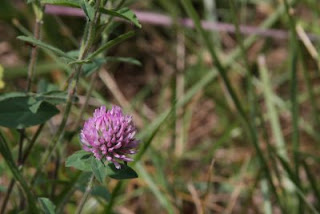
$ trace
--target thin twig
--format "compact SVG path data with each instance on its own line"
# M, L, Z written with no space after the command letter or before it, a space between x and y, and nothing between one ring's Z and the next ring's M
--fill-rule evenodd
M192 196L193 201L196 207L197 213L198 214L202 214L204 213L201 200L198 193L196 189L192 183L189 183L187 186L188 189Z
M306 32L304 31L303 27L299 24L297 24L296 27L296 31L300 39L308 51L311 56L315 61L317 65L318 70L320 71L320 65L319 54L318 52L312 43Z

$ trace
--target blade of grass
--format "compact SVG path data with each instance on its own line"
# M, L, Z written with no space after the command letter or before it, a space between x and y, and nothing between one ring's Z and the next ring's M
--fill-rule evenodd
M257 133L254 126L247 117L245 112L238 98L231 85L230 81L227 76L226 71L224 67L220 61L215 51L214 46L204 30L201 26L200 19L190 1L191 0L181 0L180 2L184 7L186 11L193 20L196 28L197 29L209 50L212 60L214 61L219 73L222 78L225 85L231 97L236 108L248 130L249 131L250 137L259 158L260 163L265 170L265 174L268 180L270 186L275 194L277 201L281 202L280 201L277 194L276 195L276 190L272 180L271 172L264 157L260 147L258 141Z
M263 56L259 56L258 60L259 70L263 86L262 88L264 93L265 100L267 108L267 112L269 119L271 123L272 132L276 143L276 147L278 152L284 159L288 159L288 157L286 149L283 135L281 131L281 127L277 111L274 104L274 98L273 100L274 95L272 89L270 78L268 74L268 71L266 67L265 59Z
M247 57L248 55L244 46L242 37L240 31L240 25L236 16L236 8L235 3L231 0L229 0L232 16L236 31L237 40L242 54L243 60L246 70L247 79L248 85L248 97L250 113L250 117L252 121L256 121L256 107L257 105L255 93L254 91L253 80L250 67L249 62ZM260 183L263 196L264 200L264 212L268 214L272 214L272 207L270 199L271 198L270 189L268 185L268 180L264 178L263 177ZM256 126L254 122L254 127L256 127ZM275 191L274 194L278 194ZM280 200L278 203L281 204ZM255 128L256 132L258 130Z
M290 11L291 9L288 3L288 0L284 0L286 14L289 20L290 32L290 48L289 70L291 74L290 94L291 108L291 115L293 128L292 133L292 144L294 156L295 174L298 184L300 184L299 168L299 164L300 160L299 153L300 144L299 137L299 107L297 98L298 86L297 67L299 47L298 41L296 33L296 23L295 18L291 15ZM299 211L301 214L304 210L303 205L303 200L300 194L298 194L299 198Z
M302 190L302 188L300 182L297 178L294 170L291 169L289 163L283 158L278 154L275 152L274 152L276 157L277 157L281 164L281 165L288 175L291 182L292 182L294 189L299 196L307 207L308 207L311 212L315 214L319 214L319 213L316 209L307 199L305 195ZM303 210L302 211L303 213Z
M210 53L212 60L214 61L218 71L223 80L224 83L237 109L243 120L247 121L246 115L240 102L234 90L231 85L229 78L227 76L226 70L224 66L222 64L214 48L214 45L207 34L202 27L200 21L199 17L196 12L196 11L189 0L181 0L181 3L184 7L189 16L193 19L195 26L197 30L200 34L206 45Z
M307 161L302 161L302 164L306 173L306 174L311 186L311 188L313 192L317 202L315 202L316 206L316 208L320 210L320 191L318 185L317 186L316 176L313 174L312 173L307 163L305 162Z
M174 210L174 208L170 201L171 200L167 198L167 196L160 191L156 183L155 183L150 175L139 162L136 165L137 172L138 171L141 178L143 178L150 188L151 190L159 201L160 205L161 203L164 209L165 208L166 209L168 213L172 214L175 213Z
M22 189L27 199L30 213L38 213L38 209L36 203L35 197L31 191L31 189L28 185L25 180L22 176L13 158L9 147L8 146L6 141L2 133L0 131L0 152L8 166L12 174L16 180L18 184Z
M291 114L293 126L292 138L294 155L295 169L297 178L299 181L299 152L298 154L300 144L299 141L299 131L298 122L299 124L298 118L299 108L297 98L297 92L298 94L297 87L298 87L297 70L298 54L299 50L298 41L296 33L296 23L295 18L291 15L290 11L291 9L288 3L288 0L284 0L285 8L286 13L289 19L290 31L290 62L289 71L291 74L290 98L291 102Z

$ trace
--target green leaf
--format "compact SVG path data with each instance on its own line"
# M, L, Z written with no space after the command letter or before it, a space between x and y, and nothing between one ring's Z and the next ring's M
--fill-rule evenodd
M105 51L114 46L131 37L134 35L135 35L135 33L134 31L130 31L130 32L123 34L114 39L109 41L101 46L101 47L94 52L95 53L90 54L86 60L91 60L96 56L104 51Z
M60 5L74 7L80 7L80 3L79 0L40 0L42 4L45 4Z
M45 214L55 214L55 212L56 206L47 198L42 197L38 199L40 203L42 209Z
M11 92L9 93L1 94L0 99L0 101L2 101L6 99L18 97L23 97L27 96L26 93L20 92Z
M91 159L95 159L94 158L91 153L81 150L76 152L75 153L67 158L66 163L65 162L66 167L73 167L80 170L85 171L92 171L91 168Z
M95 58L97 59L93 59L91 63L83 65L83 74L86 76L88 76L100 68L106 61L105 59L101 58Z
M80 5L87 17L91 22L94 19L95 9L89 4L87 0L82 0L81 5Z
M106 57L104 58L94 58L91 63L90 63L83 65L83 73L85 76L89 76L90 75L94 72L98 70L101 66L107 62L120 62L133 64L139 66L143 65L141 63L141 62L133 58L127 57Z
M125 19L131 22L137 26L137 27L141 28L141 25L138 20L136 15L133 11L128 8L123 8L119 10L115 11L116 10L109 10L104 8L100 8L100 12L104 14L121 18Z
M48 50L60 56L62 56L68 59L74 60L75 61L76 59L72 57L71 58L68 54L57 48L43 42L32 37L22 36L18 36L17 39L30 43L39 47L45 50Z
M68 50L67 55L75 59L78 59L79 55L79 50L72 50L70 51L69 52Z
M37 100L43 100L47 102L52 104L53 105L57 105L63 103L65 103L67 99L67 92L56 90L52 90L54 91L49 91L41 94L37 94L36 97ZM78 99L76 96L74 99L75 103L76 101L77 103Z
M105 200L105 201L109 201L110 199L110 193L106 187L104 186L96 185L92 188L91 195L99 197Z
M136 172L130 167L124 164L120 164L121 166L121 168L119 169L116 168L113 163L110 163L106 166L108 167L107 174L110 177L118 180L127 179L137 178L138 176Z
M92 158L91 161L91 165L92 171L97 180L101 183L103 183L104 180L107 174L107 169L105 165L99 160L95 159L97 158Z
M128 57L107 57L105 58L107 63L108 61L113 62L120 62L127 63L139 66L143 65L142 64L140 61L134 58Z
M30 111L34 114L36 114L39 109L41 104L42 104L43 101L41 100L37 100L33 97L30 97L28 100L29 107Z
M75 61L70 61L69 60L68 65L81 64L87 64L91 62L91 60L73 60Z
M11 128L15 128L19 129L41 124L48 120L55 115L59 113L59 110L54 106L47 102L43 101L40 103L33 98L27 95L17 94L14 96L5 96L5 98L0 98L0 126Z

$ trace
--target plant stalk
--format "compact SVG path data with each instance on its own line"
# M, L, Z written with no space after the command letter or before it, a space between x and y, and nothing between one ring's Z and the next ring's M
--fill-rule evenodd
M52 155L56 148L63 140L65 129L69 115L70 114L73 102L72 102L74 97L76 93L77 87L80 77L81 70L82 68L82 64L76 66L74 72L74 76L69 84L68 91L68 95L66 104L66 108L64 113L63 118L60 124L57 132L48 148L45 153L41 162L38 166L36 172L33 177L31 181L31 185L35 185L34 184L41 172L44 166L45 166ZM97 0L95 8L96 8L95 16L93 21L88 21L87 24L89 27L87 36L83 38L83 42L81 42L80 53L78 59L79 61L84 59L87 55L91 47L94 40L95 34L95 26L98 20L99 8L100 4L100 0Z
M85 204L92 189L93 182L94 178L94 175L91 175L90 179L86 188L84 195L83 195L76 211L76 214L81 214L83 210L83 208Z

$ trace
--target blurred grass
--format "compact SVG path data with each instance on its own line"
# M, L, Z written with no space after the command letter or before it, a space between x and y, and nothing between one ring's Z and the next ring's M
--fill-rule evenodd
M317 213L319 209L319 140L319 81L317 63L295 35L295 23L302 23L307 31L319 33L320 9L317 0L297 1L292 12L292 1L287 7L278 1L233 1L234 8L230 7L230 1L214 0L215 8L205 8L209 1L158 1L149 2L135 1L127 3L132 7L145 10L160 11L169 15L174 19L189 16L195 21L197 30L184 29L177 24L167 29L146 24L135 38L115 48L108 55L137 57L142 63L142 68L120 63L109 63L106 68L115 78L120 89L132 106L124 106L127 112L136 111L143 120L138 136L142 141L139 153L135 157L134 167L138 172L141 178L128 182L105 182L112 195L112 204L116 213L196 213L203 209L205 213L278 213L280 208L283 213ZM1 53L0 62L5 67L4 78L6 85L4 91L21 90L26 72L25 63L28 53L26 49L19 49L15 37L20 34L11 23L12 18L28 17L26 23L32 23L32 17L28 9L23 6L15 7L8 0L4 0L2 11L14 11L14 16L9 13L0 14L0 33L10 28L11 34L0 35L1 43L11 44L13 54L17 55L23 63L19 65L9 65ZM253 35L246 38L240 34L210 33L203 31L198 21L198 15L202 19L219 20L233 23L237 29L240 24L258 25L266 29L274 27L291 31L291 39L278 41L258 37ZM65 49L71 49L81 33L77 27L82 25L82 20L70 18L47 16L44 23L45 35L42 39ZM62 88L71 69L61 59L51 53L42 52L37 67L38 78L46 79ZM66 209L70 212L75 209L74 203L79 197L80 191L75 188L81 177L74 177L62 167L59 171L58 181L63 181L73 185L67 188L58 185L59 205L65 196L73 201L67 204ZM182 76L184 82L184 94L180 97L175 94L177 75L176 63L179 58L176 53L178 34L184 34L185 66ZM92 99L107 106L117 101L99 78L92 93ZM175 128L179 119L178 109L183 116L183 153L179 156L173 151L177 141ZM91 213L102 212L111 202L93 197ZM65 155L79 148L78 137L74 137L69 144L64 146ZM89 78L82 78L78 93L83 97L89 88ZM10 147L15 150L17 137L5 130L10 137ZM125 24L121 24L110 33L131 28ZM5 186L8 177L1 171L1 186ZM89 108L86 112L85 119L90 116L94 107L89 103ZM40 151L45 147L46 140L41 140L37 146ZM80 111L75 108L71 122L76 119ZM258 55L264 56L265 61L258 63ZM32 172L27 171L23 174L28 178ZM47 126L54 129L54 120ZM45 190L38 189L41 194L48 194ZM15 190L12 200L20 193ZM51 132L48 128L45 136L50 136ZM0 157L0 168L5 168ZM318 42L313 43L316 48L320 47ZM209 14L214 10L218 14ZM69 29L67 35L63 29Z

